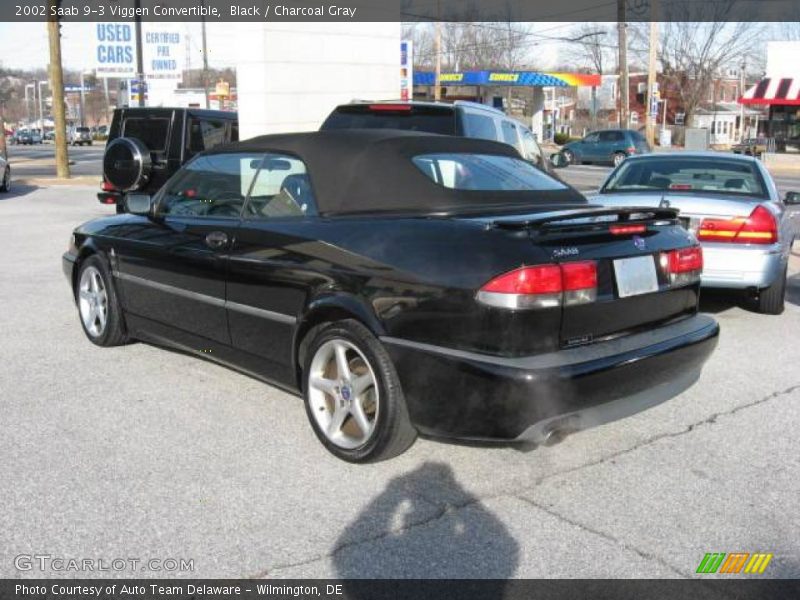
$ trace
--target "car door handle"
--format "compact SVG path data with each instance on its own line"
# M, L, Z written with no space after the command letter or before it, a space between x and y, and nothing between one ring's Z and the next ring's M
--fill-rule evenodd
M228 243L229 238L225 232L219 231L214 231L207 234L205 238L205 242L207 246L213 249L219 249L225 247Z

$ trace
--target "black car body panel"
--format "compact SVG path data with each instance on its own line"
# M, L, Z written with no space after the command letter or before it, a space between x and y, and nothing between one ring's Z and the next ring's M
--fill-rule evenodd
M422 148L515 156L515 150L494 142L387 132L325 132L267 137L214 150L214 156L246 151L282 152L305 160L322 215L257 220L227 216L188 217L126 214L94 220L75 230L73 248L64 256L64 269L72 284L82 259L93 252L107 257L125 315L126 326L133 337L171 346L227 364L296 393L301 389L305 334L320 323L345 318L357 319L384 343L397 367L413 422L423 431L453 437L509 440L551 419L611 402L675 378L695 377L715 345L718 328L713 320L697 316L699 282L673 288L660 270L658 292L625 298L617 295L610 261L618 257L649 256L693 244L670 209L639 214L633 209L591 208L584 198L566 186L556 192L528 192L527 201L513 192L502 202L488 194L476 196L480 210L455 211L453 201L460 194L427 186L426 179L403 181L414 173L400 163ZM598 297L590 304L529 310L502 310L476 302L476 293L488 280L520 266L565 262L577 256L598 263ZM335 190L336 169L400 186L363 212L351 209L379 189L355 179ZM609 234L602 216L645 225L641 239ZM397 213L394 202L404 194L413 195L410 213ZM209 233L223 234L226 242L212 249L206 241ZM394 151L398 164L392 174L380 171ZM335 161L330 160L330 144L339 145Z

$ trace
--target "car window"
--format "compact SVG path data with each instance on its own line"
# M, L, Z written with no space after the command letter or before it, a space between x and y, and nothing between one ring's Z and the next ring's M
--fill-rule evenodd
M515 147L517 147L518 143L517 126L510 121L506 120L501 120L501 128L503 140L506 143Z
M599 142L611 142L622 141L624 138L622 132L616 131L605 131L599 133Z
M434 182L448 188L462 190L504 191L551 190L564 190L567 186L521 159L500 155L461 153L440 153L415 156L412 160L417 167Z
M525 158L534 162L539 162L542 154L539 146L533 135L529 130L525 129L522 133L522 141Z
M225 131L226 123L221 120L213 120L194 117L190 117L188 125L187 146L188 153L190 157L200 152L211 149L218 144L225 142Z
M243 217L250 219L270 219L286 217L297 217L316 213L316 203L305 164L300 160L292 156L276 154L266 154L252 185Z
M464 132L466 137L477 138L498 141L498 136L494 117L464 111Z
M320 130L365 128L370 129L397 129L449 135L454 135L456 131L454 111L450 107L410 105L402 105L384 104L366 105L357 104L337 107L329 116L321 126Z
M583 140L586 143L597 143L599 139L599 135L597 133L593 133L586 136Z
M744 161L698 157L674 158L642 159L623 162L604 188L602 192L632 192L646 190L657 190L687 192L697 191L715 193L767 197L763 180L754 165Z
M158 212L163 215L199 217L239 217L250 186L262 160L262 154L241 153L202 155L181 168L165 185L158 203L159 207Z
M166 144L169 132L170 122L169 118L159 117L150 118L134 117L124 119L121 136L137 138L149 149L153 152L163 152L166 148Z

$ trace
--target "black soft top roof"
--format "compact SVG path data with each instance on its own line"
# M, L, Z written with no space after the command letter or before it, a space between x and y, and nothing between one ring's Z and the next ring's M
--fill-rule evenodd
M209 154L240 152L265 153L269 152L290 154L300 159L306 164L320 215L381 212L427 214L483 212L487 209L518 212L524 207L535 209L542 204L565 204L586 203L585 198L567 185L564 190L548 191L498 192L454 190L437 184L413 164L411 157L434 153L474 153L521 157L512 146L492 141L388 129L363 129L359 130L335 130L262 136L239 142L216 147Z

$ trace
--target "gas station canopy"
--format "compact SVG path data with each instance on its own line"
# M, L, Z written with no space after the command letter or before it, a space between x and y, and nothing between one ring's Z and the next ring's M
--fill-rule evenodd
M597 87L601 85L601 75L595 74L552 73L530 71L497 71L482 70L478 71L448 72L440 73L440 84L445 85L509 86L566 87L576 87L580 86ZM415 72L413 78L414 85L435 86L435 72Z

